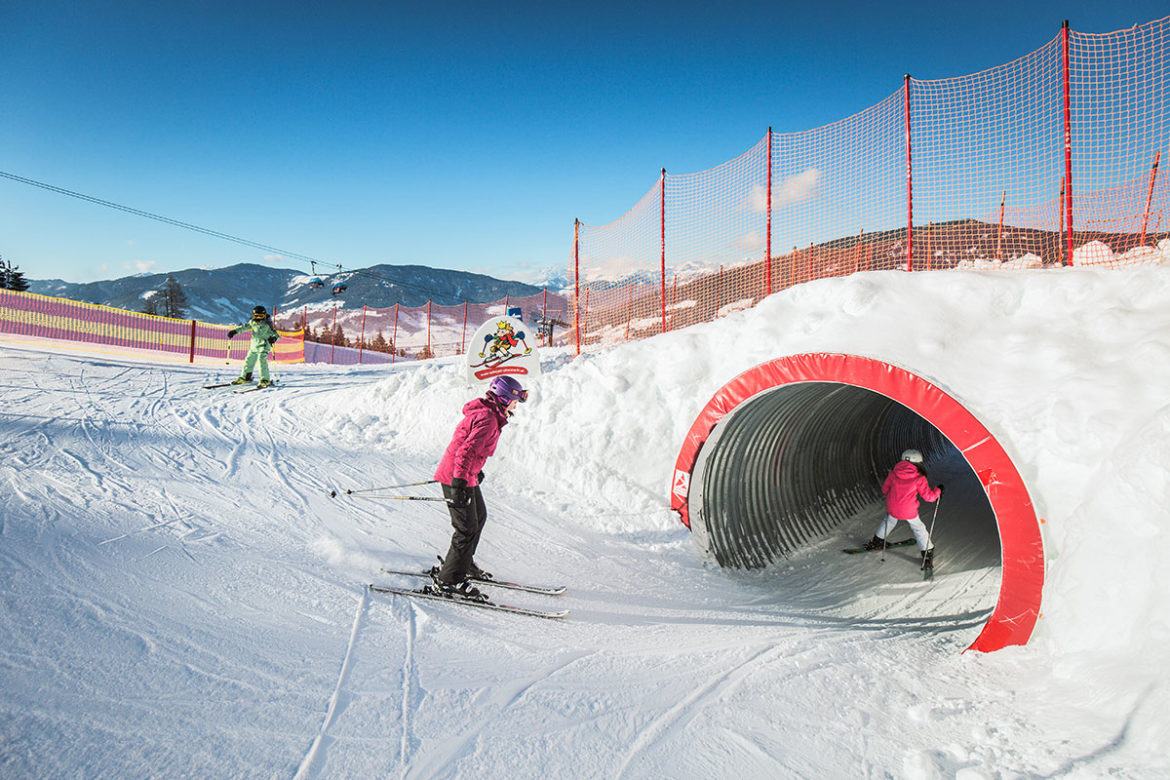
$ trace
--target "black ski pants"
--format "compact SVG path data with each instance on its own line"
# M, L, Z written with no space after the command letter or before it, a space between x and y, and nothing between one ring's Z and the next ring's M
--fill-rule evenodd
M444 583L455 584L464 580L472 569L473 559L486 519L486 506L479 485L467 489L471 494L471 500L466 507L456 507L451 504L455 491L449 485L443 484L442 489L444 496L447 500L453 531L450 547L440 569L439 578Z

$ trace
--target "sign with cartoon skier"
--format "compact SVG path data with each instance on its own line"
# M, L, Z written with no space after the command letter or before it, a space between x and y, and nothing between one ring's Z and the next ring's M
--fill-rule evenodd
M518 318L505 316L490 319L477 330L469 345L467 353L468 379L473 383L489 381L493 377L505 374L524 376L540 376L540 360L535 344L529 344L524 323Z

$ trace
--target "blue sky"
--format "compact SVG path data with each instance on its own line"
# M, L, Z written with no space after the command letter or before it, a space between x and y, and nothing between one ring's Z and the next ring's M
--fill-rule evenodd
M1015 59L1055 38L1065 17L1078 32L1108 32L1166 16L1165 2L984 2L957 6L934 2L711 3L436 2L186 2L10 0L0 5L0 171L350 268L386 263L463 269L527 281L537 270L566 265L575 217L597 226L619 219L655 182L660 168L683 174L713 167L748 150L772 125L778 133L806 130L840 120L879 102L900 87L903 73L927 80L965 75ZM133 274L254 262L309 271L308 264L0 177L0 254L30 277L89 281Z

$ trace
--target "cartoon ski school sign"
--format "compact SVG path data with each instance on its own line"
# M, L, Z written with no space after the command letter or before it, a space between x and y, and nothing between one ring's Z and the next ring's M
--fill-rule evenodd
M523 377L540 376L540 364L538 352L534 344L528 344L524 322L514 317L505 316L491 318L478 329L472 339L467 352L468 381L473 384L489 381L496 376L507 374L515 375L523 381Z

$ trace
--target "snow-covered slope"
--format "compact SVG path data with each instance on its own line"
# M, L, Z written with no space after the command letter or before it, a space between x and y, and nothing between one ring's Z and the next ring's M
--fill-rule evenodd
M487 466L488 525L477 560L500 575L571 586L563 598L506 595L506 600L573 610L561 624L370 594L380 566L426 565L450 538L442 503L363 498L343 491L427 480L471 391L452 360L344 369L301 365L281 370L282 389L240 396L198 386L234 372L1 342L0 559L0 772L9 777L895 777L1166 776L1168 599L1170 583L1158 560L1170 537L1164 510L1170 489L1170 268L1152 266L1122 271L874 273L804 285L718 322L584 357L546 352L544 373ZM705 565L666 506L670 472L684 433L711 394L740 371L780 355L819 350L872 355L940 378L1002 438L1047 522L1045 611L1031 644L987 655L962 653L991 612L998 586L998 568L945 529L966 502L950 490L939 517L939 571L933 583L922 584L911 554L841 556L840 546L869 537L880 509L765 572L729 572ZM402 492L436 496L432 485Z

